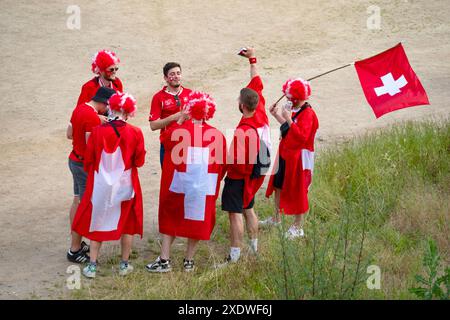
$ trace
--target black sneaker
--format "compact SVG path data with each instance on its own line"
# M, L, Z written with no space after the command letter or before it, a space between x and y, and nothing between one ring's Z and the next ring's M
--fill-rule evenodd
M84 241L82 241L81 244L81 250L84 252L89 253L90 251L90 246Z
M186 272L190 272L194 270L195 268L194 264L194 260L190 260L184 259L183 262L184 271Z
M79 263L85 263L90 261L90 257L81 249L77 252L73 253L69 250L67 253L67 258L70 262Z
M217 269L220 269L225 267L229 265L230 263L234 263L233 262L230 255L229 255L222 261L224 262L215 265L216 270Z
M145 267L147 271L155 273L161 273L170 272L171 270L170 260L165 260L167 261L163 262L161 260L159 256L155 261L155 262L149 264Z

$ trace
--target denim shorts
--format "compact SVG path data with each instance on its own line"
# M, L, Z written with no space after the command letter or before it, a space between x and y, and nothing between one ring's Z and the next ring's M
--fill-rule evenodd
M69 159L69 167L73 177L73 182L74 196L78 196L81 199L85 191L86 186L87 174L84 170L83 166L83 162L78 162L74 161L71 159Z

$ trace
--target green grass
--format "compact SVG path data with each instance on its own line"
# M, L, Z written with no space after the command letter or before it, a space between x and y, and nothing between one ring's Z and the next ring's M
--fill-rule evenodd
M221 270L215 270L211 267L224 257L228 248L228 222L226 214L218 210L216 227L211 241L201 243L196 259L198 269L192 275L181 272L184 246L175 245L172 257L175 269L171 274L159 275L148 274L144 269L145 263L157 256L159 248L157 242L149 241L149 249L134 256L135 273L126 278L119 278L111 269L117 259L118 252L103 253L102 275L93 281L83 280L83 289L71 292L71 298L122 299L416 299L410 288L417 287L415 276L425 273L422 263L429 239L435 242L442 261L436 272L442 272L449 263L450 234L449 230L450 178L450 120L396 124L393 128L381 130L318 153L310 197L311 210L306 219L305 226L306 238L295 241L287 241L282 237L283 229L262 230L259 237L260 254L256 257L246 254L240 263ZM377 265L381 271L380 289L369 290L366 285L368 265ZM272 203L260 194L257 198L256 211L262 219L272 213ZM284 221L284 228L289 227L289 221Z

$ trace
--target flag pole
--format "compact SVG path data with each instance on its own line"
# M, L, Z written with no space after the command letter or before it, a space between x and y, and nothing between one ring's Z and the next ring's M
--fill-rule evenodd
M336 71L350 66L354 65L354 63L351 63L328 71L318 75L308 79L306 80L309 81L316 79L325 75ZM286 96L284 94L274 103L277 104Z

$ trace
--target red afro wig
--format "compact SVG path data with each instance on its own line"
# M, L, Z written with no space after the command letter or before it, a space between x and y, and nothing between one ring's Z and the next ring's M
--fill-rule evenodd
M135 113L137 108L136 104L136 100L134 97L127 93L120 93L118 92L110 97L109 101L108 101L110 109L113 111L119 112L124 114L128 114L128 116L132 117Z
M310 97L311 93L311 87L308 81L301 79L302 78L299 78L295 79L291 79L287 80L282 89L283 92L289 100L294 102L297 101L302 101L306 100Z
M215 103L212 97L204 92L194 91L189 94L188 98L188 102L185 106L185 108L192 119L200 121L203 120L207 120L211 119L214 115L216 107Z
M95 74L99 74L101 72L106 70L107 68L120 62L120 60L113 51L103 50L97 53L94 57L92 61L92 70Z

